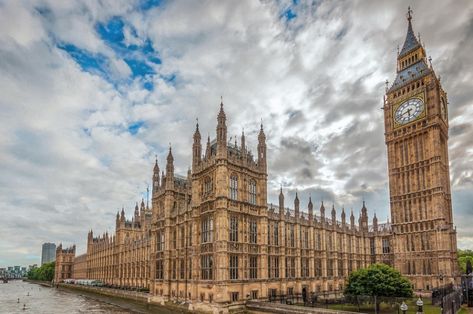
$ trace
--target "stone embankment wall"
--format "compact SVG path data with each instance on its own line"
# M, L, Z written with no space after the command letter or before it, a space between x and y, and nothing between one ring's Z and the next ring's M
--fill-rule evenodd
M58 285L59 287L69 289L91 292L113 297L119 297L147 303L149 300L150 294L141 292L123 290L101 287L87 286L71 284L66 284L62 283Z

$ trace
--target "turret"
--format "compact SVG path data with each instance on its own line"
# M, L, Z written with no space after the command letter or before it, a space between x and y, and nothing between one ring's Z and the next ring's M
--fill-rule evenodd
M227 156L227 137L226 116L223 107L223 98L220 105L220 110L217 119L217 158L226 158Z
M210 136L208 136L208 138L206 148L205 158L207 159L210 158L211 154L210 138Z
M331 213L332 225L335 225L336 223L336 211L334 205L333 203Z
M174 163L173 165L174 159L172 153L172 149L170 145L169 150L169 152L167 157L166 172L166 189L168 190L173 188L174 182Z
M322 200L320 210L321 222L324 223L325 223L325 209L323 201Z
M123 206L122 208L120 217L120 221L124 222L125 220L125 214Z
M373 231L377 232L378 230L378 220L376 214L377 213L374 213L373 222Z
M120 222L120 218L119 211L117 211L116 220L116 229L120 228L119 227Z
M145 205L144 198L142 198L142 201L140 205L140 218L141 216L144 220L145 215L145 211L146 209Z
M355 227L355 219L353 211L353 209L351 209L350 222L351 229L354 229Z
M156 157L155 164L153 170L153 181L152 190L154 196L156 192L157 192L160 186L160 170L159 168L157 156Z
M294 201L295 217L298 218L299 216L300 204L297 191L296 192L296 193Z
M313 219L313 204L310 196L309 198L308 209L309 221L312 221Z
M342 227L345 227L346 223L346 216L345 211L343 206L342 208L341 219L342 223Z
M361 210L360 221L360 229L363 231L367 232L368 230L368 220L367 209L365 205L365 201L363 201L363 205Z
M279 213L282 220L285 214L284 211L284 195L281 186L280 190L279 199Z
M136 222L137 221L139 216L139 209L138 202L136 202L134 214L134 218Z
M193 143L193 150L192 163L192 167L195 169L196 166L200 164L201 160L202 150L201 139L201 135L199 129L199 125L197 121L196 125L196 129L194 134L193 137L194 142Z
M242 131L241 140L241 146L240 151L241 149L241 154L243 161L246 161L246 141L244 131Z
M258 148L257 146L258 154L258 164L262 169L266 171L267 166L266 159L266 137L263 129L263 125L261 122L261 126L260 131L258 137Z

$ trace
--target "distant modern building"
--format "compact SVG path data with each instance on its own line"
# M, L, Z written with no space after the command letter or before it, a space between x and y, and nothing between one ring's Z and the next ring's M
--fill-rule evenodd
M53 243L44 243L42 246L42 252L41 265L43 265L43 264L55 261L56 253L56 245Z
M6 268L0 268L0 278L4 278L16 279L20 279L26 276L27 272L27 271L26 267L18 266L10 266Z

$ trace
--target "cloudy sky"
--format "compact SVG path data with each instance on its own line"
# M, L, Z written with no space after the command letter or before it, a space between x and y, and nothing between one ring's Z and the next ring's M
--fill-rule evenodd
M254 151L259 123L263 120L269 148L269 201L275 202L280 184L292 201L296 188L305 207L310 194L316 202L334 203L339 213L342 206L358 214L362 199L366 200L370 215L375 211L381 222L389 216L386 156L383 132L382 102L386 79L394 81L397 46L403 43L407 28L406 13L408 5L412 5L414 31L419 33L449 96L450 139L449 143L454 214L460 248L473 248L472 214L473 194L473 53L473 2L466 0L432 1L228 1L88 0L75 1L43 0L0 0L0 266L39 263L42 242L77 243L79 252L84 252L87 232L91 228L98 232L113 231L116 211L124 206L130 216L135 202L146 196L155 154L163 167L168 146L171 141L178 173L185 173L190 163L192 133L198 116L204 138L215 135L216 117L222 95L229 126L229 136L239 135L243 128Z

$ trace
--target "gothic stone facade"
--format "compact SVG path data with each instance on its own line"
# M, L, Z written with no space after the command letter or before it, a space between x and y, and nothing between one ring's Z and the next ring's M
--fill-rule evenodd
M68 248L63 248L61 243L56 249L55 273L54 278L54 282L60 282L65 279L72 278L73 273L74 261L76 249L75 245Z
M394 266L408 276L418 287L437 286L442 284L439 280L441 274L450 281L454 279L453 275L457 272L457 255L456 232L453 225L448 156L448 108L447 96L430 62L426 57L426 51L414 34L411 21L411 13L409 9L408 16L408 29L405 42L397 58L397 75L395 81L387 91L384 104L385 130L385 138L387 146L391 213L393 236Z
M126 220L124 210L117 216L115 234L96 237L89 233L87 249L87 276L91 279L99 279L110 285L148 288L156 300L187 300L195 304L210 304L219 305L240 303L249 298L267 298L271 295L334 291L341 291L350 272L379 262L391 265L409 277L417 290L428 290L455 280L456 271L456 234L453 226L447 149L448 127L446 95L431 65L427 65L425 50L413 33L409 11L407 36L403 49L399 54L396 80L386 93L384 107L390 190L391 223L379 224L375 214L370 225L364 201L357 224L352 211L348 219L343 208L339 220L334 206L327 215L323 202L316 215L311 198L302 210L297 193L292 210L286 207L284 195L280 190L278 207L267 203L267 159L266 136L261 125L255 157L249 150L243 133L239 145L228 142L226 118L222 102L218 115L215 141L208 138L204 152L198 124L193 138L192 167L184 177L174 173L174 159L170 147L164 172L160 172L157 159L153 170L152 205L150 210L142 201L141 208L136 207L132 221ZM442 273L444 281L438 281Z

